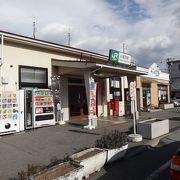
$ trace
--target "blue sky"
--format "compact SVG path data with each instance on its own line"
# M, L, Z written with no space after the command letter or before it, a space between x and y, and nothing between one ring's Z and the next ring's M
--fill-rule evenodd
M133 0L123 1L125 0L107 0L107 1L112 7L112 9L118 13L119 13L121 19L123 17L125 19L129 22L132 23L136 23L138 21L145 20L143 19L149 18L149 17L146 10L143 6L143 5L140 4Z
M32 37L34 18L36 22L36 38L49 41L67 45L68 41L68 32L71 32L71 46L108 55L109 49L115 49L121 51L125 43L125 52L131 55L134 62L139 65L147 67L151 65L154 61L160 66L162 66L161 60L165 62L166 58L172 57L176 59L180 59L179 51L180 43L179 38L180 40L180 1L174 0L92 0L27 0L0 0L0 29L6 31Z

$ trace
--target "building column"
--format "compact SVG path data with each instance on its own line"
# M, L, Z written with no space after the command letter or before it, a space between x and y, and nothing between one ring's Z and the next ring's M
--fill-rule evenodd
M89 87L90 83L90 72L86 71L84 73L85 86L86 92L87 103L88 109L88 113L89 115L89 110L90 96L90 85Z
M167 98L169 104L170 102L170 85L167 85Z
M158 94L158 88L157 83L153 82L151 84L151 105L155 107L159 107Z

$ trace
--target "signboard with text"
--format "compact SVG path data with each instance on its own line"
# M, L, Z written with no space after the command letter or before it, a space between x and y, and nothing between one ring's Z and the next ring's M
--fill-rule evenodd
M91 78L90 83L90 99L89 110L89 112L90 110L89 115L96 115L96 90L97 84L95 83L93 78Z
M127 64L131 64L131 56L127 54L120 52L116 50L110 49L109 52L109 59L108 57L109 61L113 62L117 62Z
M114 50L110 49L109 54L109 61L116 62L120 61L119 60L119 51Z
M135 97L135 90L136 86L135 82L131 81L133 82L130 82L130 97L133 98Z

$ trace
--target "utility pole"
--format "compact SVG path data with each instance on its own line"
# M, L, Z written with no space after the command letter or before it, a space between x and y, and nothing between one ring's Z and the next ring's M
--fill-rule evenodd
M173 64L173 62L174 58L166 58L166 62L168 67L169 79L169 83L170 95L172 92L172 84L171 71L171 67Z
M123 53L125 53L125 43L123 43Z
M168 58L167 57L166 62L168 66L168 69L169 77L171 72L170 69L173 64L173 62L174 58Z
M69 28L68 37L68 46L72 45L70 44L71 42L71 37L70 30Z
M35 40L36 36L35 37L36 30L36 25L35 18L34 16L33 27L33 37Z

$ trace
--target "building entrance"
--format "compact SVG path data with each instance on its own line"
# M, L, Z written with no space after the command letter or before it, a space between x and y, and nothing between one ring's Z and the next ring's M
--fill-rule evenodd
M87 117L88 114L87 101L86 95L85 86L79 85L70 85L68 86L69 92L69 103L70 115L70 119L81 119Z

